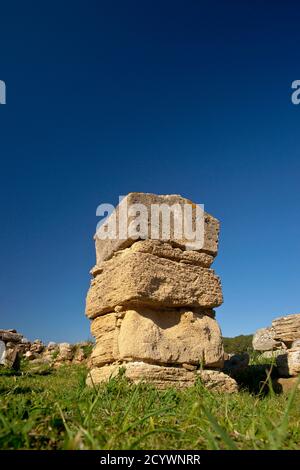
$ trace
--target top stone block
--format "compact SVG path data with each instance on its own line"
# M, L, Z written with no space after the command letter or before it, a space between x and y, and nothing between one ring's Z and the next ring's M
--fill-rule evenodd
M282 317L277 318L272 321L272 326L274 330L274 335L275 339L284 342L290 348L294 340L300 339L300 313L298 314L293 314Z
M175 247L179 247L183 250L192 250L209 254L213 256L217 255L218 247L219 221L208 213L204 212L202 207L179 195L158 195L146 193L129 193L119 204L102 225L98 227L95 237L96 253L96 262L98 266L104 261L108 260L118 251L129 247L138 240L145 239L155 239L168 242Z

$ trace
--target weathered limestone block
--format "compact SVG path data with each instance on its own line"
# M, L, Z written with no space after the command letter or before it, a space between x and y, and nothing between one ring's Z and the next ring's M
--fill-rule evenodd
M198 365L201 363L207 367L223 367L223 346L220 328L215 320L207 315L199 314L183 309L179 311L169 311L163 312L146 309L128 310L121 324L118 339L119 359L130 361L144 361L159 364L194 364Z
M212 390L219 392L233 393L238 391L238 387L235 380L222 372L209 370L190 371L180 367L167 367L139 362L131 362L123 364L115 364L98 368L93 368L89 373L87 383L89 386L98 384L102 382L106 382L112 378L117 377L120 370L124 370L124 376L134 383L145 382L155 385L158 389L162 389L170 387L182 388L186 388L194 385L199 377L203 385Z
M262 359L274 359L278 356L286 353L286 349L275 349L277 350L269 351L264 351L259 357Z
M86 357L82 348L79 344L76 349L73 360L73 363L78 364L79 364L83 363L86 359Z
M57 358L57 362L68 361L72 361L72 360L74 356L74 348L71 344L67 343L60 343L59 346L59 353Z
M275 339L283 342L289 346L291 346L292 342L300 338L300 314L294 314L274 319L272 322L272 326L275 332Z
M19 370L20 368L20 360L21 358L18 349L18 347L16 347L12 349L7 349L6 352L5 363L6 367L8 367L15 370Z
M211 308L221 305L223 300L220 280L211 269L193 265L180 263L146 253L136 252L138 253L125 253L102 264L102 272L92 280L86 303L86 315L92 319L104 313L113 311L116 305L136 305L153 306L157 308L169 308L190 307Z
M118 318L116 312L97 317L91 324L91 332L96 338L96 345L92 353L91 360L93 365L99 366L119 360L126 361L141 361L154 362L160 364L184 364L197 365L201 364L207 367L222 367L224 354L221 333L220 329L210 310L200 314L186 309L162 311L157 311L143 308L138 310L130 310L121 313L123 318Z
M18 343L22 341L23 336L20 334L15 331L17 330L6 330L0 329L0 340L4 342L5 343L10 342L14 343Z
M148 382L152 383L159 388L171 387L175 386L180 388L194 385L196 378L195 373L187 370L184 368L166 367L139 362L131 362L133 363L116 364L108 365L98 368L93 368L90 372L87 379L87 385L97 384L108 381L112 378L117 377L120 371L122 370L127 378L134 383L142 382Z
M117 326L117 318L115 313L112 313L97 317L93 322L92 320L91 327L91 331L92 335L96 338L96 344L93 350L91 357L91 361L92 365L98 366L110 363L118 359L118 351L116 342L117 340L117 335L118 331Z
M267 327L269 328L262 328L257 330L254 335L252 341L253 349L259 351L271 351L275 349L277 349L281 347L281 342L277 340L275 340L275 330L271 327Z
M38 358L39 357L38 353L33 352L31 351L27 351L24 355L24 356L27 360L31 361Z
M291 349L298 348L300 348L300 338L295 340L294 340L291 346Z
M273 388L275 392L281 393L288 393L292 391L295 387L299 390L300 390L300 383L298 377L289 377L287 378L277 378L273 379Z
M6 348L5 344L1 339L0 342L0 365L5 365L6 353Z
M210 267L214 260L213 256L203 252L199 252L191 250L185 251L180 248L172 246L170 243L162 242L158 240L141 240L136 242L128 248L118 251L113 254L113 258L139 252L152 254L161 258L164 258L186 264L190 264L200 266L206 268ZM95 277L102 272L102 264L93 267L90 273Z
M291 349L287 350L284 354L277 356L276 361L277 366L279 375L284 377L293 376L297 376L300 372L300 348Z
M149 253L157 256L163 258L165 258L183 263L192 264L204 267L210 267L214 260L214 256L204 252L200 252L192 250L184 250L176 246L172 246L172 244L158 240L152 240L141 240L136 242L129 248L126 249L135 252L140 252ZM114 256L119 254L121 252L116 252Z
M147 209L149 215L152 204L165 204L170 207L177 203L182 207L186 204L195 205L189 200L178 195L160 195L140 193L129 193L122 201L110 217L115 218L117 229L119 228L120 213L124 210L125 206L129 207L134 204L143 204ZM136 240L127 236L124 240L118 230L115 239L109 239L101 240L95 234L96 246L96 251L97 265L99 265L104 261L110 259L115 252L131 246ZM217 219L206 213L204 215L204 242L201 250L210 254L216 256L218 248L219 223ZM170 241L185 250L187 245L191 241L183 237L179 239L176 236L173 225L171 224L170 236L164 241ZM148 235L142 238L151 238L151 221L149 216L148 225ZM130 215L126 217L126 223L128 226L135 216ZM105 223L109 222L109 218Z
M109 338L114 332L116 327L117 317L115 313L113 313L115 312L100 316L95 319L91 322L91 334L95 337L97 341L102 342L106 340L106 338Z
M203 370L196 371L201 381L206 388L212 391L229 393L233 393L238 392L238 385L235 379L224 373L216 370L203 369Z
M34 353L40 354L41 353L45 350L45 346L43 344L41 340L35 340L31 345L30 347L30 351Z

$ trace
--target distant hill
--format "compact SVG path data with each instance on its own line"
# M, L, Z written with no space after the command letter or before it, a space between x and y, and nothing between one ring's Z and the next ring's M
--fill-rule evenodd
M227 337L223 337L224 347L225 352L228 353L235 353L252 352L253 350L252 345L252 341L253 335L241 335L231 338Z

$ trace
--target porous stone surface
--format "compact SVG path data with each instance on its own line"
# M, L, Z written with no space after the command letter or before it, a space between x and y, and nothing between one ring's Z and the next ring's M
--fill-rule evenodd
M114 313L104 315L100 316L93 320L91 324L91 331L92 335L96 338L96 344L93 350L91 357L91 363L95 366L99 366L110 363L117 359L118 359L118 351L116 345L118 329L117 328L117 315Z
M57 359L58 363L60 361L72 361L72 360L74 356L74 348L71 344L67 343L60 343L59 346L59 353Z
M37 358L38 356L38 354L31 351L27 351L24 355L24 356L27 360L31 361Z
M221 305L223 300L220 280L214 273L212 269L189 264L184 264L150 254L141 252L133 253L129 252L112 259L102 264L102 271L91 282L91 286L87 296L86 307L86 314L90 319L111 311L118 305L132 305L155 306L156 308L193 307L211 308Z
M298 348L300 348L300 339L295 339L297 340L294 340L291 346L291 349Z
M146 253L171 260L186 264L190 264L206 268L210 267L214 260L213 256L207 253L190 250L184 250L169 243L158 240L140 240L136 242L128 248L114 252L113 256L109 259L133 253ZM102 272L102 263L94 266L91 271L92 276L95 277Z
M205 370L189 371L182 367L168 367L140 362L129 362L131 363L115 364L106 366L99 368L95 368L90 371L87 381L88 385L95 385L102 382L106 382L113 378L117 377L120 372L124 374L127 379L134 383L144 382L153 384L159 389L164 389L169 387L184 388L194 385L197 379L198 379L208 388L217 392L233 393L238 391L238 387L235 380L222 372L214 370Z
M1 340L0 341L0 365L5 365L6 361L6 347L5 343Z
M160 364L177 364L204 365L208 367L222 367L224 352L220 328L210 312L198 313L184 309L164 312L144 308L137 310L130 310L123 312L122 317L118 319L118 314L112 313L98 317L91 323L91 331L96 339L96 345L91 356L92 364L98 366L118 360L133 361L145 361Z
M300 314L293 314L277 318L272 321L272 326L274 330L274 335L276 339L285 343L289 346L291 346L294 340L300 339Z
M215 370L204 369L197 371L198 376L199 376L201 381L205 387L212 391L230 393L234 393L238 392L238 385L234 378L228 375L223 372Z
M221 332L216 320L206 315L201 315L185 309L178 311L169 311L163 312L146 309L127 311L121 324L118 339L119 358L125 360L149 361L159 364L200 364L210 367L222 367L224 353Z
M292 391L293 389L297 388L297 390L300 390L300 382L298 377L292 377L284 378L280 377L282 378L277 378L273 379L272 384L273 382L273 388L275 392L280 393L288 393Z
M13 343L17 343L21 342L23 337L21 334L17 333L17 331L13 329L8 330L0 329L0 340L4 342L5 343L9 342Z
M42 353L45 349L45 347L41 340L35 340L32 344L30 350L32 352L38 354Z
M253 347L257 350L264 351L261 357L267 359L272 358L276 359L277 373L281 378L294 377L300 375L300 314L293 314L277 318L272 321L271 327L258 330L254 336L253 341Z
M286 377L291 376L296 376L300 374L300 348L293 348L295 349L290 349L283 354L277 356L276 361L277 366L278 370L280 376Z
M134 217L130 212L126 211L126 206L128 208L137 204L142 205L147 209L147 213L150 215L152 205L162 204L171 207L177 204L182 208L186 204L196 206L191 201L179 195L159 195L147 193L129 193L122 201L105 223L114 225L114 220L116 223L116 235L115 239L99 239L95 234L97 266L111 258L115 252L131 246L138 239L124 235L119 232L120 220L120 215L125 214L125 225L129 227L131 222ZM204 238L201 250L210 254L216 256L218 249L219 221L209 214L204 212ZM178 247L185 249L190 242L188 238L183 237L179 238L176 235L173 224L171 222L170 233L164 240L174 242ZM149 216L147 222L148 228L147 233L142 239L152 238L152 224L155 223ZM160 229L159 225L157 228Z
M277 340L275 340L275 332L273 328L269 327L265 328L262 328L257 330L254 335L253 337L252 346L253 344L253 349L259 351L263 352L264 351L272 351L273 349L277 349L281 347L281 342Z

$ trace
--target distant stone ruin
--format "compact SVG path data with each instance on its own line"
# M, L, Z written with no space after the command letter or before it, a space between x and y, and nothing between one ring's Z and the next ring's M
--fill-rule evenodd
M261 357L268 358L274 357L276 360L277 370L280 377L285 378L295 378L295 380L286 381L286 383L291 383L296 382L296 379L300 373L300 314L293 314L277 318L272 321L271 327L264 328L257 330L253 338L253 346L254 350L261 352ZM281 380L281 384L285 384L285 380Z
M237 385L234 379L221 372L224 362L224 353L220 328L215 318L214 308L222 304L223 299L220 280L215 274L211 267L218 250L219 221L208 214L204 213L204 233L202 249L194 250L189 248L186 239L177 237L173 226L167 238L161 239L151 239L152 228L151 221L143 219L143 214L139 213L140 225L149 229L146 237L133 236L109 238L95 236L96 246L96 265L91 272L93 277L86 301L86 315L91 321L91 331L97 342L91 357L91 368L87 381L89 385L104 382L117 375L121 369L131 382L147 381L161 388L168 386L186 387L194 384L198 376L208 388L230 392L237 392ZM192 202L178 195L164 196L140 193L130 193L125 199L128 208L138 204L149 209L151 205L163 204L167 207L188 205L195 207ZM120 204L106 221L107 226L112 225L120 219ZM132 211L129 210L127 224L132 223ZM162 227L160 219L158 229Z
M85 362L89 359L90 353L90 343L84 342L78 344L72 345L68 343L57 343L51 342L46 346L39 338L32 342L25 338L24 336L13 329L7 330L0 329L0 365L17 370L20 366L20 360L23 358L28 361L33 365L46 365L57 367L63 364L80 363Z
M0 365L8 367L14 369L19 369L20 363L21 354L26 351L26 344L27 340L20 334L16 330L12 329L8 330L0 329Z
M6 348L5 344L1 339L0 342L0 365L5 365L6 363Z

